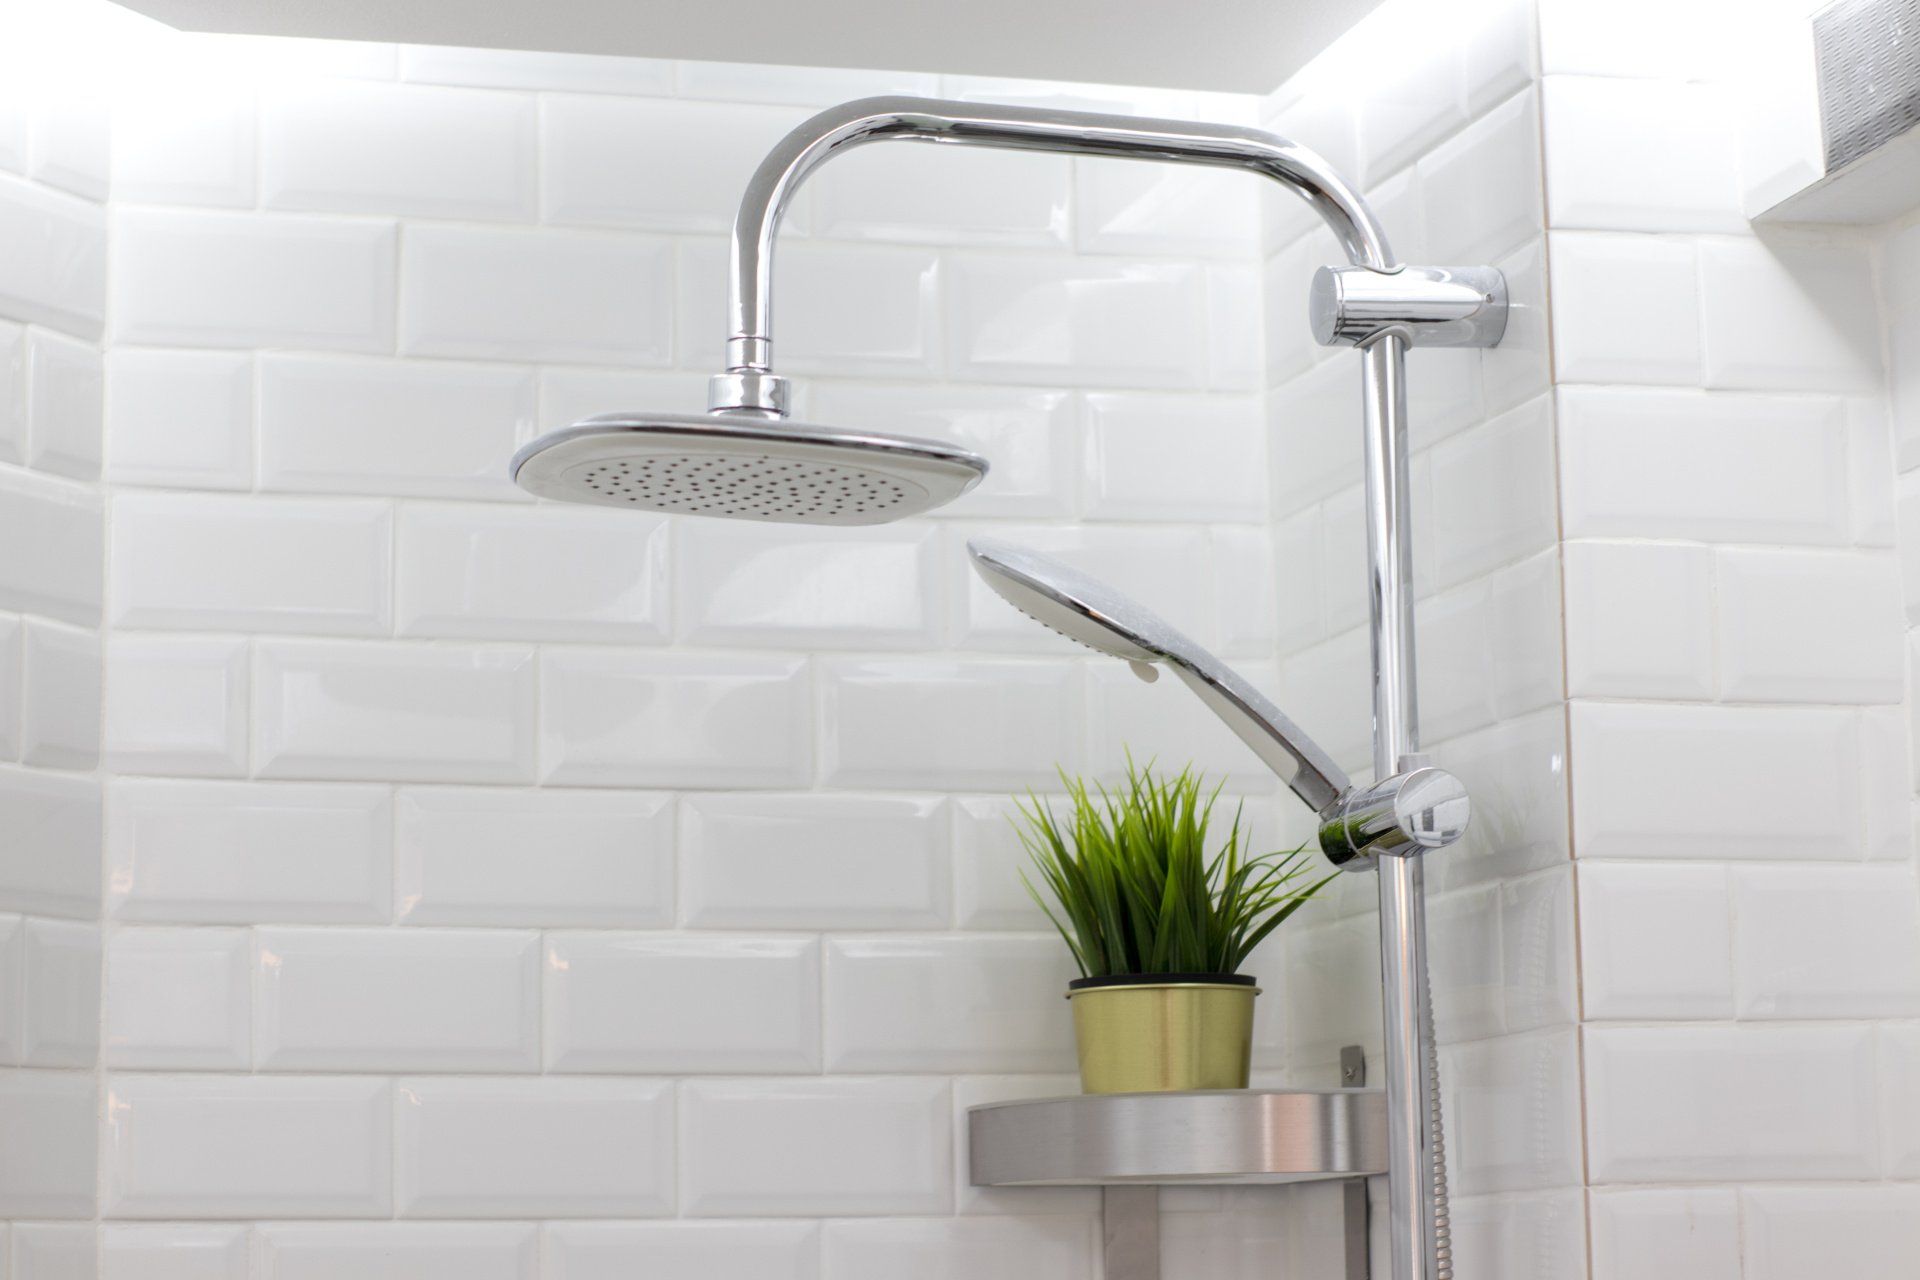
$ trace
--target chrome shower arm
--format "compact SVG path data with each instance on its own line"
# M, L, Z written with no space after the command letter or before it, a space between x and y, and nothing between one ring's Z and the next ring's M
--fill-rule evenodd
M795 192L816 168L834 155L871 142L902 140L1136 159L1247 170L1273 179L1302 195L1331 228L1353 266L1384 272L1397 269L1383 229L1360 196L1318 155L1279 136L1254 128L1084 112L884 95L828 108L798 126L769 152L749 182L733 228L727 374L719 375L713 407L785 413L785 387L771 378L771 295L775 242L781 219Z

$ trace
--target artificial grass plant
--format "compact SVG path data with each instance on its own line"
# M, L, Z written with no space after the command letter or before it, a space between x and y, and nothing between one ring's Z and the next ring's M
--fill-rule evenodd
M1023 884L1065 939L1084 976L1235 973L1257 945L1334 877L1303 883L1308 871L1305 848L1250 855L1239 807L1224 838L1210 854L1207 835L1220 787L1205 792L1203 778L1189 766L1171 779L1155 775L1152 765L1137 768L1129 757L1126 786L1115 791L1061 774L1072 811L1062 820L1036 795L1021 801L1016 825L1046 896L1023 871Z

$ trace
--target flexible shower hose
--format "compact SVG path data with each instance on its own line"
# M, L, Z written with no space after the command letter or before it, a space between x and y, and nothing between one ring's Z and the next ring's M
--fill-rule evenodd
M1422 966L1421 1019L1425 1050L1424 1069L1429 1100L1431 1165L1430 1182L1432 1201L1434 1280L1453 1280L1451 1246L1449 1200L1444 1129L1437 1046L1431 1000L1431 982L1426 966Z

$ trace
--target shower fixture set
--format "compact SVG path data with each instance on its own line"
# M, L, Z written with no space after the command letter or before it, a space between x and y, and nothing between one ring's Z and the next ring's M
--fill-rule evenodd
M1094 578L1028 550L979 538L968 544L973 567L997 593L1042 625L1130 665L1145 680L1166 665L1318 815L1320 848L1337 866L1378 875L1384 1018L1390 1280L1447 1280L1451 1275L1444 1151L1426 961L1422 856L1460 839L1471 808L1464 786L1418 752L1410 555L1405 357L1412 346L1489 347L1501 341L1507 318L1506 282L1490 267L1434 268L1398 264L1374 215L1353 189L1313 153L1273 134L1241 127L907 97L880 97L842 104L803 122L769 153L749 182L733 231L726 368L712 378L706 415L611 413L551 433L523 448L513 461L514 479L536 496L639 510L839 526L875 524L917 515L963 495L987 472L985 459L938 441L790 422L788 381L772 371L771 291L775 235L792 196L817 167L836 154L868 143L896 140L1066 153L1251 170L1306 198L1334 233L1349 262L1317 271L1308 296L1311 330L1322 345L1356 347L1361 359L1372 671L1373 781L1359 785L1260 692L1170 625ZM1108 1276L1157 1275L1157 1262L1109 1257Z

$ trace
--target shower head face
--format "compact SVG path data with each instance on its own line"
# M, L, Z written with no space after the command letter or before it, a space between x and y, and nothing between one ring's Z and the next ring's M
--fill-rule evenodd
M549 433L518 451L511 466L515 482L538 497L627 509L774 522L847 526L880 524L920 514L958 498L975 486L988 469L984 458L948 444L909 437L846 431L725 412L693 415L604 414Z
M1156 616L1107 585L1060 562L1018 546L990 539L971 539L967 551L977 573L1003 599L1040 624L1093 650L1137 664L1157 663L1176 653L1197 647Z

